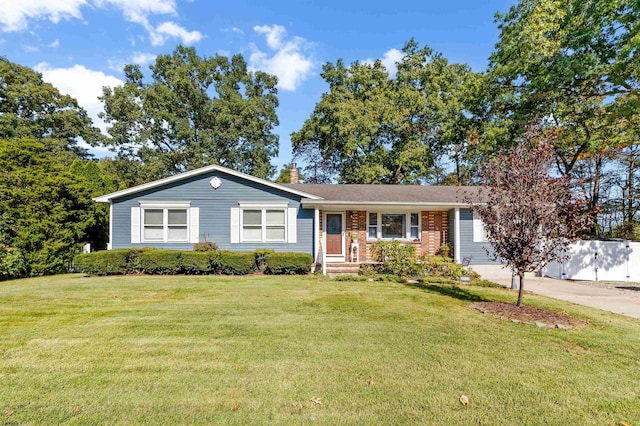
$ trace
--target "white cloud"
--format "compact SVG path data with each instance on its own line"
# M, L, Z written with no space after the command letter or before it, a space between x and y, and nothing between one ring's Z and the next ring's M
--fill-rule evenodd
M397 71L397 62L401 61L404 56L402 52L394 48L392 48L384 53L384 55L381 61L382 65L384 66L388 73L390 78L395 78ZM368 58L363 61L363 63L368 64L374 64L375 60Z
M167 21L159 25L154 29L149 31L153 46L162 45L170 37L178 38L185 44L192 44L202 39L203 35L198 31L189 31L178 25L173 22Z
M381 61L389 73L391 77L395 77L397 70L397 62L401 61L404 56L402 52L394 48L392 48L385 53Z
M43 74L43 80L49 82L62 93L70 95L77 100L79 105L85 109L97 127L106 135L106 123L98 117L98 114L103 111L103 104L98 98L102 93L102 87L105 86L113 87L122 85L123 81L113 76L107 75L102 72L89 69L81 65L75 65L69 68L53 68L48 64L44 62L35 66L34 69Z
M147 19L149 15L163 15L168 14L177 15L176 8L176 4L175 0L94 0L95 5L102 8L112 6L120 10L128 21L144 25L148 23Z
M224 28L220 30L223 32L234 32L236 33L243 34L243 30L239 28L234 26L235 27L228 28Z
M186 44L191 44L200 40L204 36L198 31L190 31L171 21L164 22L156 27L149 22L149 17L156 15L170 15L177 16L176 0L91 0L91 4L85 0L8 0L8 4L3 4L0 8L0 25L3 32L21 31L27 29L29 20L38 19L48 19L55 24L64 19L82 19L82 8L92 6L103 9L111 7L121 11L126 21L139 24L146 30L153 45L162 45L171 37L177 38Z
M156 54L148 53L137 52L132 55L131 60L134 64L143 65L149 64L155 60L157 56Z
M56 23L63 19L68 20L73 18L77 19L81 19L81 15L80 8L86 4L86 0L5 0L0 8L0 23L4 32L9 32L25 30L27 28L29 19L49 19L51 22Z
M28 45L24 45L26 46L23 46L24 51L28 53L31 53L39 51L39 48L34 46Z
M262 26L256 26L253 28L257 33L262 34L266 34L267 45L274 50L280 48L282 43L282 38L286 35L286 31L284 27L277 25L269 26L266 25Z
M55 39L52 43L48 44L48 47L54 48L59 47L60 43L59 39Z
M259 34L265 34L267 45L274 52L271 56L267 53L260 50L253 44L251 46L252 52L249 58L249 62L252 69L259 69L278 76L278 87L284 90L293 91L312 73L314 65L313 60L304 53L310 48L311 44L301 37L294 37L287 41L285 40L286 32L285 28L278 25L268 26L264 26L255 26L253 30Z

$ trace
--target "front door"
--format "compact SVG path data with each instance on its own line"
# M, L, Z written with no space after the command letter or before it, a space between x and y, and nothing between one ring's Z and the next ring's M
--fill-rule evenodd
M338 213L326 213L326 251L327 255L338 256L343 256L343 243L342 214Z

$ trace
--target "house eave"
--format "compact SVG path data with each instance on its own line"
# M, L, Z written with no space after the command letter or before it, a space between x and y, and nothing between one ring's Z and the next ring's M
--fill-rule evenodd
M304 208L320 208L324 210L332 209L339 210L347 209L348 210L363 210L386 209L395 209L404 210L408 209L443 210L447 210L458 207L468 207L469 203L422 202L396 202L364 201L360 202L327 200L321 199L302 199L301 203Z
M272 182L243 173L217 165L211 165L172 176L151 182L101 196L93 198L95 202L108 203L115 199L156 188L165 185L185 179L214 171L220 172L266 186L275 189L309 199L321 199L321 197L301 191L289 188L289 187Z

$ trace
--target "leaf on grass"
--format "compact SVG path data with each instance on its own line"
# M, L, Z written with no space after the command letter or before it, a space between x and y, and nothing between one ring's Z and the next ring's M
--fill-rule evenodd
M235 411L238 410L239 406L239 400L237 400L233 406L232 405L231 411Z
M631 426L630 423L627 422L623 420L622 419L619 423L620 426Z
M375 383L373 379L369 379L367 383L368 385L369 386L375 385L373 384Z
M5 412L3 413L5 417L8 417L14 414L15 412L15 410L5 410L7 411L3 411Z
M459 400L460 401L462 405L467 406L469 402L468 397L466 395L462 395Z
M320 398L316 397L315 398L311 398L310 401L317 405L322 405L322 402Z

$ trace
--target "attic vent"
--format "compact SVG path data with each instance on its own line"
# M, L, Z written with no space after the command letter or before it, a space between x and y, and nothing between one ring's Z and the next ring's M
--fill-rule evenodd
M218 177L213 177L210 181L210 186L214 189L218 189L221 185L222 182L221 181Z

